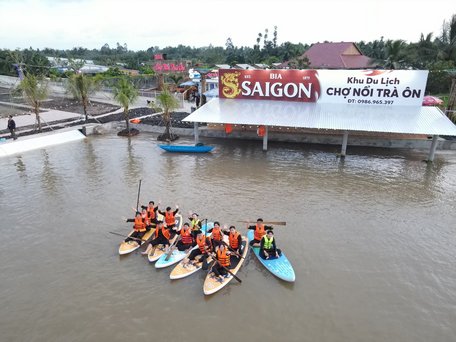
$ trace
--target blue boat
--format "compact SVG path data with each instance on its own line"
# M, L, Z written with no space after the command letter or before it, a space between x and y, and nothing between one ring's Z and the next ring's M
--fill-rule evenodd
M199 145L158 145L159 147L168 152L181 153L204 153L209 152L214 148L213 146Z
M252 249L254 253L258 259L272 274L281 279L285 281L291 282L295 282L295 275L294 270L291 264L285 255L282 250L282 254L279 258L267 259L262 259L259 254L260 247L253 247ZM254 230L249 230L247 235L249 242L254 239Z

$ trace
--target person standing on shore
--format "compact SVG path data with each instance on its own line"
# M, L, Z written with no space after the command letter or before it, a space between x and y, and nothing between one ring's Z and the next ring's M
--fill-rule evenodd
M12 115L9 115L8 120L7 128L9 129L11 135L11 139L12 137L15 141L17 138L15 132L16 128L16 124L12 117Z

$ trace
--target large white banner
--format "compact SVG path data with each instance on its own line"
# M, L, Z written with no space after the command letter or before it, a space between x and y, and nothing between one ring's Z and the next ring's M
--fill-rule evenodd
M320 94L317 102L322 103L340 103L358 105L401 106L421 106L423 99L428 75L428 71L420 70L318 70L317 73L320 84Z

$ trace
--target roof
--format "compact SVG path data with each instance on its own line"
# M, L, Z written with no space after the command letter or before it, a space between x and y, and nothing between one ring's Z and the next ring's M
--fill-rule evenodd
M254 66L247 64L236 64L235 67L238 68L246 70L249 69L249 70L256 69Z
M226 64L216 64L215 66L220 69L230 69L231 67L230 65Z
M226 123L246 125L261 125L320 129L358 131L413 134L440 135L456 136L456 126L436 107L397 106L393 107L310 103L287 101L255 100L223 99L215 98L185 118L184 121L214 123Z
M361 52L353 42L341 42L339 43L317 43L311 46L304 54L309 60L310 67L315 68L344 69L356 69L372 67L371 60L369 57L363 55Z

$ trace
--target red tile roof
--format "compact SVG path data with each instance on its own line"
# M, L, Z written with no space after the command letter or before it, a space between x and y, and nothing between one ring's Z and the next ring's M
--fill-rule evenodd
M373 67L370 63L371 59L369 57L362 55L361 51L357 48L355 44L351 42L342 42L338 43L317 43L313 45L303 54L309 59L310 67L315 68L342 69L355 69Z

